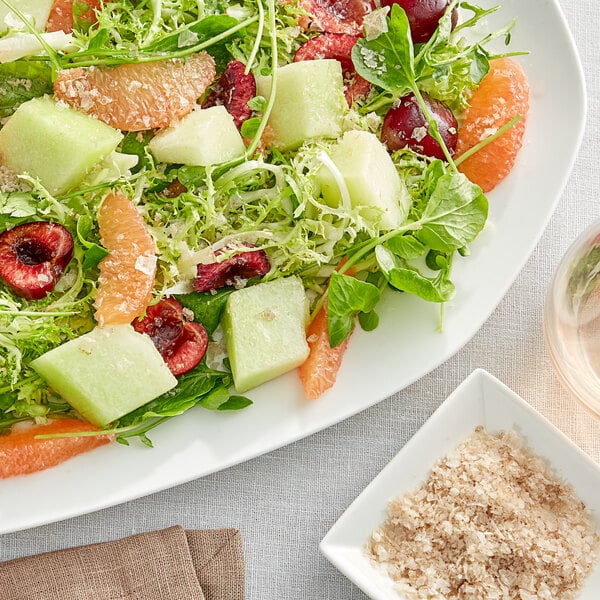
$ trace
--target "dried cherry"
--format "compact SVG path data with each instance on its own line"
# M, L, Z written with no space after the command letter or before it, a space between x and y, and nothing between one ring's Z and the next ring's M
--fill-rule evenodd
M363 20L366 14L372 11L375 4L370 0L300 0L300 6L312 16L310 27L328 33L341 33L353 35L359 35L362 30Z
M262 250L251 250L237 254L226 260L205 264L198 264L197 269L197 275L194 284L194 290L198 292L203 292L227 286L234 286L240 281L267 274L270 269L270 264L266 253Z
M235 124L238 129L252 115L252 109L248 106L248 102L256 96L256 86L255 79L252 73L245 73L245 65L241 62L237 60L232 60L228 64L225 70L207 98L202 105L202 109L218 105L223 105L232 116Z

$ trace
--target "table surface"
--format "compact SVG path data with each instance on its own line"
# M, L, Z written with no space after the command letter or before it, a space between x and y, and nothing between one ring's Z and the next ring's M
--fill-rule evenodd
M0 536L0 561L55 549L108 540L140 532L180 524L187 528L237 527L241 530L245 544L248 600L340 599L361 600L367 597L339 573L318 551L318 543L344 510L462 380L478 366L498 377L547 417L594 459L600 463L600 423L574 405L557 380L545 350L542 332L543 304L546 290L558 262L570 243L600 214L600 169L597 164L600 145L600 38L598 34L600 7L596 0L560 0L580 52L588 89L588 126L574 170L555 213L537 247L513 286L483 327L465 347L440 367L394 396L337 425L261 457L173 489L95 513L30 530Z

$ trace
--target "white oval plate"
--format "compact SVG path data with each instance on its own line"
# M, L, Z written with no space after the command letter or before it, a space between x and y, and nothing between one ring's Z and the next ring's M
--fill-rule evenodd
M563 15L556 0L504 0L502 7L488 22L491 29L504 25L516 15L518 19L510 49L528 49L531 54L519 58L530 80L532 92L525 143L513 172L490 196L490 224L472 247L472 256L457 262L454 277L457 287L456 299L445 307L444 332L438 333L439 307L402 294L389 293L380 306L381 325L372 333L355 332L334 388L315 403L304 400L296 373L291 373L250 393L255 405L237 414L216 414L199 408L158 428L151 436L156 448L112 444L41 473L0 482L0 533L36 526L114 505L206 475L272 450L334 424L378 402L422 377L458 351L478 330L507 291L537 243L561 195L581 141L586 111L584 81L578 55ZM497 4L491 0L484 0L479 4L490 7Z

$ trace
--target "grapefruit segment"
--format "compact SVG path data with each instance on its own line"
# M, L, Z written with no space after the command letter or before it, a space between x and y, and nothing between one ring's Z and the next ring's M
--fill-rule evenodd
M95 299L96 319L100 326L111 325L128 324L143 313L150 300L155 281L156 265L156 256L154 243L141 216L132 202L121 193L112 192L103 201L97 217L102 244L110 253L100 262L97 294Z
M518 64L510 58L501 58L490 61L490 70L474 93L464 117L464 122L458 133L456 158L483 140L493 134L517 115L523 118L502 135L459 163L459 170L463 173L474 183L480 186L484 192L489 192L512 170L518 153L522 145L525 128L525 120L529 107L529 87L526 75Z
M96 431L96 427L83 421L65 418L56 420L47 424L31 426L25 429L15 428L7 435L0 436L0 479L37 472L57 465L72 457L110 442L113 437L108 435L41 439L36 439L36 435L47 434Z
M216 75L214 59L205 52L200 52L183 59L173 59L143 63L127 64L109 67L95 67L67 69L59 73L54 85L54 92L56 99L64 102L70 106L97 118L101 121L123 131L138 131L167 127L191 111Z
M63 31L66 33L72 33L74 24L73 7L74 0L55 0L52 6L46 25L46 32ZM88 0L77 3L85 9L84 3L88 8L78 15L79 20L84 20L92 24L96 22L96 15L95 10L100 10L100 0Z
M350 338L334 348L330 347L328 332L327 304L325 302L307 329L307 340L309 347L309 355L303 364L298 369L300 379L303 386L306 398L311 400L319 397L334 385Z

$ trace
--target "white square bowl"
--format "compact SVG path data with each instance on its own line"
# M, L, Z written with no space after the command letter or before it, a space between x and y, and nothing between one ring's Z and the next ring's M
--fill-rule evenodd
M435 462L451 451L480 425L491 433L510 429L523 437L528 447L535 453L547 459L554 473L562 480L571 484L575 492L591 511L598 530L600 530L600 467L577 447L563 434L521 398L484 370L478 369L473 372L442 404L423 426L346 510L322 540L320 550L338 569L374 600L399 600L405 597L393 589L393 582L371 563L364 550L371 533L386 519L388 503L391 499L414 489L424 482ZM598 600L600 596L600 563L596 562L595 568L578 596L577 600Z

